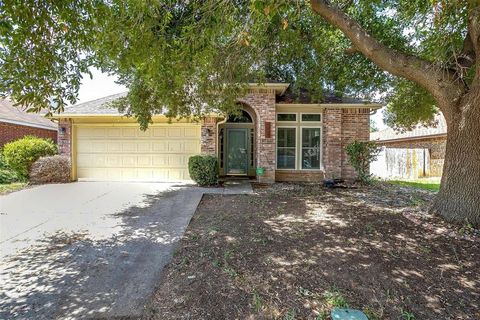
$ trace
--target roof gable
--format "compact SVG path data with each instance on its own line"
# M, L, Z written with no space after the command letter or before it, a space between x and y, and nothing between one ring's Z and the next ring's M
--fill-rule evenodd
M46 118L42 115L37 113L27 113L23 107L19 106L15 106L13 102L8 98L0 99L0 122L4 122L9 123L46 129L51 130L57 130L57 124L50 120Z

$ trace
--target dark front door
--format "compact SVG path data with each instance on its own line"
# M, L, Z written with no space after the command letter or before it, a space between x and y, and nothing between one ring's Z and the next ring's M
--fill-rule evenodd
M227 128L227 137L226 168L227 168L226 173L233 175L246 175L248 171L248 159L249 155L248 148L248 129L238 128Z

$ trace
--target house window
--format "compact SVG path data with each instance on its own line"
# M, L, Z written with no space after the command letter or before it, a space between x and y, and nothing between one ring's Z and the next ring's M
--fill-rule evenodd
M297 120L297 114L293 113L277 113L277 121L282 122L296 122Z
M301 146L301 168L306 170L311 169L320 169L321 157L321 128L317 127L302 127L301 132Z
M304 122L320 122L321 120L321 114L319 113L302 113L301 116L301 121Z
M277 130L277 169L296 169L296 127L278 127Z

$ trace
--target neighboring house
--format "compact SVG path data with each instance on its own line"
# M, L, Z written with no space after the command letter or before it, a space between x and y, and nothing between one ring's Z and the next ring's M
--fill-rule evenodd
M9 142L23 137L27 135L32 135L43 138L49 138L55 141L57 140L57 133L58 125L52 121L39 114L26 112L20 107L14 106L14 103L10 99L6 98L7 99L0 99L0 148L5 144Z
M294 98L286 91L290 84L284 83L268 83L261 85L251 84L247 95L238 100L242 116L229 116L209 115L199 123L186 119L169 122L165 116L157 115L147 131L142 132L133 118L124 116L105 104L126 94L119 94L89 102L67 107L64 113L55 116L59 121L59 147L61 152L72 157L72 178L84 180L162 181L167 180L188 180L188 158L192 155L203 153L216 155L219 159L221 175L257 177L259 182L290 181L321 181L324 177L353 178L355 173L348 163L344 149L345 145L355 139L369 141L369 118L371 110L381 108L379 104L368 104L352 99L345 101L328 96L325 103L310 103L303 97ZM264 168L263 172L256 173L259 167Z
M439 114L435 118L437 125L430 127L425 127L419 126L412 130L404 132L397 132L391 128L376 132L370 133L370 140L375 141L384 148L377 161L371 164L371 173L380 177L387 178L406 178L415 179L421 177L440 177L442 174L445 152L447 132L447 126L443 115Z

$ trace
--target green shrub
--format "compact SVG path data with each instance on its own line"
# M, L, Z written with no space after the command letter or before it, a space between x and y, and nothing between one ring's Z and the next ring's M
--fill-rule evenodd
M371 176L369 173L369 166L371 162L376 160L381 149L375 142L371 141L366 141L364 142L356 140L349 144L345 148L346 152L349 158L348 161L353 167L357 174L360 181L366 183L371 183Z
M0 169L9 169L8 165L7 164L4 157L3 156L3 152L0 148Z
M44 139L33 136L26 136L18 140L5 144L3 150L3 155L6 162L9 167L16 172L17 176L21 179L27 179L31 165L41 157L46 156L55 155L57 152L57 148L54 142L50 139Z
M14 182L18 180L18 178L14 171L10 170L12 169L0 168L0 184L9 184Z
M189 162L188 164L190 177L200 186L205 186L214 185L218 183L218 161L215 156L207 155L197 155L189 158Z

